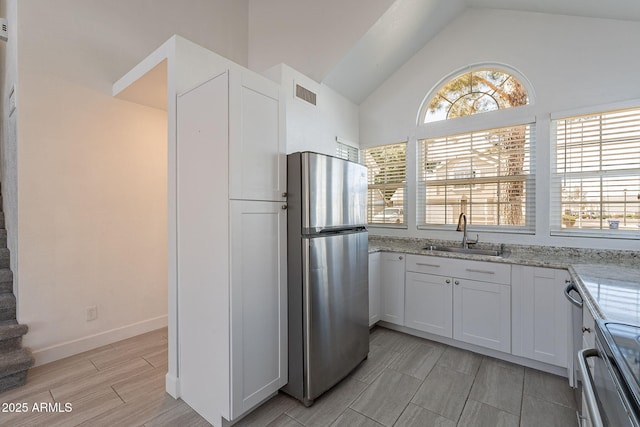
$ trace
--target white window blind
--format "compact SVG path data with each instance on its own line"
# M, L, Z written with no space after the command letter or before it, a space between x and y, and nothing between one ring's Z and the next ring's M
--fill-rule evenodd
M350 145L337 141L336 156L337 157L355 162L359 162L359 149L354 146Z
M551 232L563 234L594 235L640 238L639 220L640 216L640 108L636 108L563 118L553 121L555 136L555 163L553 173L551 199Z
M362 150L364 163L368 168L368 197L367 214L369 224L399 225L406 224L405 207L406 181L406 142L368 148Z
M427 227L457 224L460 213L465 213L469 223L479 228L498 230L506 228L510 230L534 231L535 205L534 189L535 183L535 163L531 155L534 144L534 124L524 124L512 126L482 130L461 134L418 140L417 205L419 226Z

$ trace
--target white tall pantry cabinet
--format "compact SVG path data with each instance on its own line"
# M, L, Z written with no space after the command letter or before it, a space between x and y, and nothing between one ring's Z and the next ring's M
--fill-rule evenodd
M234 420L270 396L287 383L286 274L286 234L284 117L279 86L245 69L232 67L178 96L177 103L177 254L179 365L181 398L214 425L219 426L225 420Z

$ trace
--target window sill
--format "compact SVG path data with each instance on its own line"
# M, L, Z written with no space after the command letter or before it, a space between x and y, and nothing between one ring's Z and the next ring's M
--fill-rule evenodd
M377 228L384 229L408 229L408 225L406 224L396 224L398 225L392 224L368 224L367 227L370 228L379 229Z
M616 230L587 230L573 229L569 232L566 228L561 230L552 230L550 233L551 236L566 237L591 238L610 239L633 240L640 240L640 228L638 231Z
M506 228L498 228L475 226L471 226L467 227L467 233L470 235L474 233L486 233L507 234L530 235L535 235L535 230L530 229L518 228L504 229ZM453 231L456 229L455 225L443 226L437 226L421 225L416 227L419 230L444 231Z

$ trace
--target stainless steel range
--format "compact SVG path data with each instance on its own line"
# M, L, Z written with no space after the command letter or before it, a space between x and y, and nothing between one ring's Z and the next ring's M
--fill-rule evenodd
M626 324L607 321L596 320L596 348L581 350L579 361L587 407L593 427L605 426L610 427L640 426L640 327ZM593 358L593 371L587 368L588 358Z

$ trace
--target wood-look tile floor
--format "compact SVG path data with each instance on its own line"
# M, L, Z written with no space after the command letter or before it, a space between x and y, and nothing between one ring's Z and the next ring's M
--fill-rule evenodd
M284 394L278 394L235 425L240 426L272 427L279 426L437 426L441 427L456 426L577 426L573 393L566 379L502 361L386 329L378 327L372 330L369 357L349 376L308 408ZM0 394L0 426L210 426L207 422L181 400L175 400L164 392L167 364L167 329L155 331L31 369L26 386ZM33 405L51 404L60 403L60 412L36 412ZM16 404L27 408L27 412L16 412ZM64 413L65 403L71 404L71 411Z

